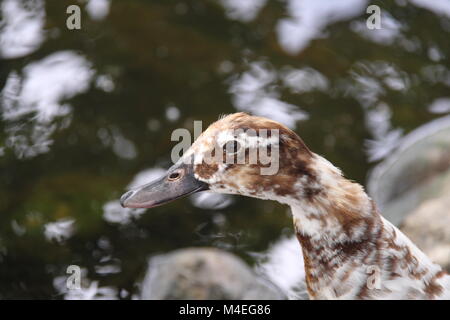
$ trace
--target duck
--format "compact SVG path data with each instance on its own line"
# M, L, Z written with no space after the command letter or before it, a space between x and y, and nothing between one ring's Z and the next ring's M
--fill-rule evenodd
M302 251L307 290L310 299L450 299L450 276L439 265L434 263L398 229L381 215L376 205L361 185L344 177L343 173L325 158L311 151L296 133L282 124L267 118L240 112L220 117L202 133L171 168L161 178L126 192L120 199L121 206L129 208L152 208L200 191L239 195L278 202L290 206L294 230Z

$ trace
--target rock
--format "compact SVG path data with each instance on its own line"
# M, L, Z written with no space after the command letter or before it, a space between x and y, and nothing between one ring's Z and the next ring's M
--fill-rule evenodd
M442 177L442 196L429 199L422 202L419 207L408 216L402 224L401 230L406 233L416 245L420 247L433 261L441 265L445 268L450 271L450 181L450 170Z
M420 248L435 262L450 270L450 115L429 123L417 129L405 137L398 150L374 169L369 179L369 192L377 203L385 217L398 226Z
M150 259L148 270L142 285L141 295L142 299L193 299L197 300L214 299L277 299L277 300L286 298L281 291L268 281L259 277L239 258L227 252L213 248L188 248L174 251L170 253L156 256Z

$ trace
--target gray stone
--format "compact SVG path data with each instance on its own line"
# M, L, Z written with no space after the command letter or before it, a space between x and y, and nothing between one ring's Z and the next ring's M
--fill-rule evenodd
M241 259L227 252L213 248L188 248L174 251L170 253L152 257L149 262L148 270L142 285L141 295L142 299L193 299L197 300L214 299L286 299L283 293L270 282L257 276Z
M399 227L420 248L435 262L450 270L450 115L424 125L406 136L397 151L375 168L369 179L369 192L377 203L385 217Z
M417 209L412 211L410 215L404 220L401 227L402 231L409 236L414 243L419 247L435 262L441 265L450 272L450 180L450 169L437 180L443 180L435 183L441 185L441 195L425 200L419 205Z

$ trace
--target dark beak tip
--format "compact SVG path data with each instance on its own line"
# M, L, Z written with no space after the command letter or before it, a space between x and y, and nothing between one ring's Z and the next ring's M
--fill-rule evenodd
M127 192L121 196L120 201L121 206L124 208L126 207L126 201L133 193L133 191L129 191Z

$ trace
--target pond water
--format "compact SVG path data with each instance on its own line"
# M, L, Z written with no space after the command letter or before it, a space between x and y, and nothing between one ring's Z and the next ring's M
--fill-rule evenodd
M314 152L321 154L343 170L347 177L364 184L371 168L395 149L401 137L422 124L450 113L450 0L416 0L407 1L323 0L192 0L188 1L100 0L75 1L55 0L2 0L1 5L0 43L0 298L108 298L137 299L149 256L185 247L214 246L235 253L251 264L274 242L293 233L288 208L275 203L239 197L200 194L149 210L124 210L117 200L127 188L153 179L171 165L172 131L178 128L193 129L194 120L202 120L204 129L222 114L246 111L282 122L297 132ZM80 265L87 289L77 295L65 289L68 265ZM69 30L66 25L67 6L77 3L81 9L81 29ZM366 9L370 3L381 7L381 29L368 30Z

